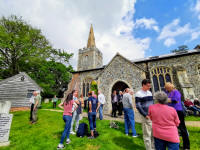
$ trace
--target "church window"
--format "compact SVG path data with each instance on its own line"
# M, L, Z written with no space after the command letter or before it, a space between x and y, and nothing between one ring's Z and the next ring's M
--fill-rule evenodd
M164 86L166 82L172 82L171 73L172 75L171 70L172 69L165 67L158 67L156 68L155 68L151 71L153 79L153 87L155 92L158 91L162 91L164 90Z
M88 94L90 88L90 84L88 82L87 85L87 89L86 87L87 91L86 89L87 92L86 93Z

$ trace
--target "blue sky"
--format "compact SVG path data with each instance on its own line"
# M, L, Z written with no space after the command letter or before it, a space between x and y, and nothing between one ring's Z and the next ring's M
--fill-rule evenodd
M131 60L152 56L156 56L170 53L171 50L176 48L181 45L186 44L191 49L200 43L200 0L0 0L0 16L9 16L12 14L20 16L27 22L33 26L40 29L55 48L60 48L70 53L74 53L74 57L71 59L71 63L76 69L78 56L78 50L86 46L91 23L93 25L97 48L103 53L103 63L106 64L110 61L117 52Z
M160 40L156 39L158 38L163 27L172 22L176 19L179 19L179 26L182 27L187 24L189 24L191 30L200 27L200 21L198 18L198 12L194 11L193 7L195 7L196 1L188 0L155 0L138 0L135 5L135 10L136 10L133 18L134 22L138 19L143 18L153 18L157 23L157 25L160 31L158 32L151 30L143 28L138 28L132 32L133 35L140 38L149 37L151 38L151 42L148 50L146 51L145 56L155 56L168 53L173 49L175 49L179 46L184 44L188 46L190 50L191 49L192 49L198 44L200 44L200 39L198 36L198 38L194 40L190 40L191 38L192 31L187 33L184 33L173 37L177 41L173 44L169 44L167 47L164 43L164 40ZM172 29L173 31L173 26Z

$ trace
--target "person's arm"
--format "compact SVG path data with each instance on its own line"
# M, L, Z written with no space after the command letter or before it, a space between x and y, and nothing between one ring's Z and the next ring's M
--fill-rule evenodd
M98 112L100 105L99 101L98 104L96 111L97 112Z
M174 120L177 127L179 126L180 122L178 115L175 109L174 111L175 119Z
M152 120L152 110L150 105L148 112L148 115L151 120Z
M80 104L78 100L73 101L78 105Z
M137 109L140 113L142 115L146 118L146 117L149 118L147 117L148 115L143 109L141 103L142 99L141 98L136 96L135 98L136 100L136 107Z
M87 102L89 103L89 112L92 112L92 106L91 101Z
M63 104L64 106L64 102L61 102L58 106L59 108L64 109Z
M75 107L73 111L72 112L72 113L75 112L78 107L77 103L75 101L73 104Z
M181 100L181 95L179 91L175 90L176 91L172 91L174 92L172 97L171 98L171 102L172 104L179 103L180 98Z

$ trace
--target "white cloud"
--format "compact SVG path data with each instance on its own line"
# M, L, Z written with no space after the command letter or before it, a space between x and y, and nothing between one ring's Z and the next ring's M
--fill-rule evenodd
M200 31L195 31L193 32L192 32L191 36L191 40L190 41L198 39L198 38L200 35Z
M144 27L146 29L152 29L156 31L157 32L159 32L159 28L156 21L152 18L148 19L144 17L145 18L137 19L135 23L135 28Z
M192 11L194 11L198 16L199 21L200 19L200 0L196 0L196 4L195 5L192 9Z
M176 42L174 38L168 38L164 41L164 45L168 47L170 47L172 45L176 44Z
M158 40L164 40L164 45L168 46L168 47L176 43L175 37L182 35L188 34L192 33L192 29L190 28L190 24L188 23L182 26L179 25L180 21L180 19L175 19L170 23L168 24L163 27L160 34L157 39Z
M130 59L144 57L145 50L148 48L151 40L149 38L139 39L136 38L131 35L134 25L132 19L135 12L134 5L136 2L136 0L100 0L102 1L96 0L73 0L69 1L63 0L16 0L0 0L0 15L8 16L14 14L21 16L32 25L41 29L44 35L46 35L55 48L62 48L69 52L73 52L75 55L72 60L73 67L77 65L77 57L78 49L82 48L86 46L89 32L89 28L91 23L93 24L97 47L103 52L104 58L104 64L107 64L110 59L118 52ZM154 30L158 30L155 27Z

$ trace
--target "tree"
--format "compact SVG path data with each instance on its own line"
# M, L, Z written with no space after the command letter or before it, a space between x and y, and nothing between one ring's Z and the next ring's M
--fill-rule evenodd
M184 52L190 49L188 47L187 45L182 45L177 48L179 49L175 49L170 52L176 53L179 52Z
M98 86L96 81L94 79L91 83L91 86L90 91L94 91L96 95L97 93L98 95Z
M57 94L65 88L66 88L69 81L71 77L71 73L73 69L69 63L69 59L71 58L73 54L67 54L64 50L58 49L53 48L50 43L42 33L39 29L34 28L30 25L23 21L21 17L11 16L7 18L3 17L0 20L0 80L14 75L22 71L28 73L44 90L43 95L48 97Z
M10 71L10 75L14 75L18 73L20 69L19 63L21 60L25 60L29 57L37 57L43 59L51 58L56 56L60 54L58 50L52 48L52 47L47 39L42 34L40 30L32 27L32 26L28 24L20 18L16 16L11 16L8 18L2 17L2 19L0 19L0 65L1 69L7 69ZM65 56L67 55L67 60L71 57L69 53L68 55L65 53L60 53Z

